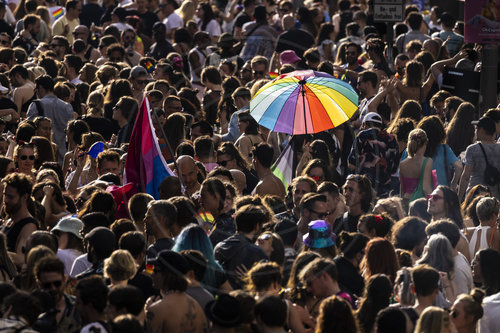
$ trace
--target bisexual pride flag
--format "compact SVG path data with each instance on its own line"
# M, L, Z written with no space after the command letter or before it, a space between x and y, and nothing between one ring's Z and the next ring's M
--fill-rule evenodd
M162 180L168 176L176 176L168 166L163 156L153 127L150 110L150 106L147 95L145 96L139 110L130 140L125 168L124 183L132 183L137 184L139 191L147 193L151 195L158 201L159 195L158 189Z

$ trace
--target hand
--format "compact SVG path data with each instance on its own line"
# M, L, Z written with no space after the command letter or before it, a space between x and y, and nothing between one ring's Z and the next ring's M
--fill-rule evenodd
M50 185L45 185L43 188L44 195L48 197L51 197L52 196L54 192L54 188Z
M22 37L29 40L30 39L32 39L32 36L30 32L26 30L23 29L20 34Z
M244 280L245 276L246 277L248 270L245 265L241 264L235 268L235 272L237 276L240 280Z
M153 304L159 300L161 300L161 296L156 295L154 296L150 296L145 303L144 309L146 312L148 308Z
M77 169L82 170L84 170L83 169L85 162L85 154L79 147L75 148L74 157L73 156L74 160L76 158L77 165Z

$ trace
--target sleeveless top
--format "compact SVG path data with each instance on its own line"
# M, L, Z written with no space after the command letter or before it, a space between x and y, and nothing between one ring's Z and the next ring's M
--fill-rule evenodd
M197 48L193 48L189 53L196 53L198 54L200 66L204 66L202 65L205 64L206 57L205 53L201 51ZM191 82L194 83L201 83L201 79L198 75L197 76L195 71L192 67L190 63L189 62L190 70Z
M481 231L481 237L479 241L479 246L478 251L482 249L488 248L489 246L487 238L487 231L492 227L488 226L477 226L474 230L473 234L469 243L469 248L470 258L473 259L476 253L476 243L478 240L478 231Z
M27 113L30 105L36 98L36 94L33 94L33 95L29 100L22 104L21 109L21 113Z
M35 224L35 226L37 225L36 220L32 217L27 217L15 223L11 226L9 227L5 227L3 231L6 235L7 241L7 245L8 251L15 252L16 252L16 248L19 235L24 226L31 223Z

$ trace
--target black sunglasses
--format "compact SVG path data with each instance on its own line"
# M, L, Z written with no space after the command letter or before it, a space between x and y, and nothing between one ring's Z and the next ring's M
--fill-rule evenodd
M35 160L35 156L33 155L28 156L24 155L20 156L20 159L23 160L27 160L27 159L31 160Z
M46 282L41 284L43 290L44 289L50 289L51 286L53 286L57 288L61 287L63 281L59 280L51 282Z
M0 44L3 45L8 45L10 42L6 40L0 40Z
M219 164L221 166L226 167L228 163L229 162L233 160L234 159L229 159L231 160L222 161L218 161L217 164Z

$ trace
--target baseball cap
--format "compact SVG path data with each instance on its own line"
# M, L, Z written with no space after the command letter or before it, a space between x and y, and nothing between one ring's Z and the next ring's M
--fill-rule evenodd
M73 217L65 217L61 219L57 222L57 223L52 229L52 231L59 231L63 232L70 233L81 239L82 239L80 232L83 228L83 223L80 219Z
M141 66L134 66L131 70L129 75L129 79L133 79L137 78L141 76L147 76L148 74L145 68Z
M186 274L190 269L189 263L187 261L183 256L176 252L169 250L163 250L158 253L157 258L148 259L147 262L149 265L153 265L161 270L167 270L173 272L179 272L182 274Z
M96 227L89 232L85 237L89 244L99 253L107 253L111 254L115 248L116 242L116 238L113 232L109 228L103 227Z
M476 125L478 129L481 128L485 130L487 134L493 135L496 131L496 124L494 119L490 117L486 116L482 116L478 121L472 121L471 124Z
M363 119L362 123L371 122L381 124L383 123L382 120L381 116L377 113L373 112L368 112Z
M297 62L301 61L301 58L297 56L297 54L292 50L284 50L280 55L280 59L281 65L288 64L293 64Z

